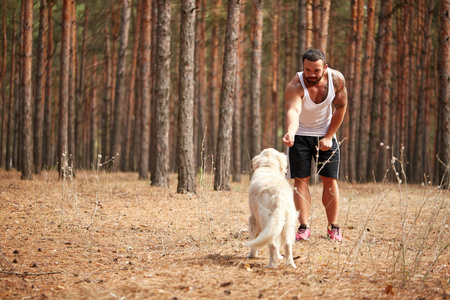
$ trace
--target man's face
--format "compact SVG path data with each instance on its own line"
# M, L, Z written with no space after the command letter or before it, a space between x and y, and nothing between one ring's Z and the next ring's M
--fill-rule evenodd
M324 72L327 67L327 65L323 63L323 60L314 61L310 61L306 59L305 59L303 63L303 67L304 75L306 80L309 85L316 85L322 78L324 74Z

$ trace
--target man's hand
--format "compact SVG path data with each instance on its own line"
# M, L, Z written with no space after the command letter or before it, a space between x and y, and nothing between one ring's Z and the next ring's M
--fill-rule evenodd
M294 143L294 134L293 136L290 132L286 133L282 139L284 144L289 147L292 147Z
M332 146L332 138L329 138L325 137L319 140L319 150L324 151L325 151L329 150Z

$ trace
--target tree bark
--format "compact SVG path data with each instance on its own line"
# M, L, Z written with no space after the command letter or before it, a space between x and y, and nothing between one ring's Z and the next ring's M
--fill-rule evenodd
M14 100L16 70L16 30L15 11L12 18L12 34L11 57L11 73L10 84L9 97L8 116L6 124L7 135L6 144L6 155L5 168L8 172L12 167L12 158L14 153L12 139L14 135L13 117L14 107L15 109Z
M212 40L210 48L210 69L209 76L211 81L212 81L209 85L209 105L208 118L207 129L208 134L206 155L210 158L211 165L215 155L217 135L217 129L216 125L217 115L216 109L218 101L218 89L219 49L219 37L218 10L222 3L222 0L219 0L215 2L214 1L212 14L213 14L212 36Z
M122 0L122 18L120 28L120 36L117 67L114 103L115 106L111 147L114 159L114 163L112 169L114 171L118 171L120 166L121 149L123 120L124 109L125 85L124 78L125 80L126 60L127 48L128 44L131 4L131 0Z
M327 53L328 38L329 18L331 2L331 0L322 0L321 7L321 26L319 32L319 38L320 42L318 47L325 53ZM362 1L364 0L359 0Z
M156 63L155 98L156 104L156 114L153 118L156 128L156 139L155 152L153 155L155 162L155 171L151 175L151 186L168 187L169 183L168 165L169 149L169 132L170 128L169 119L170 74L170 68L171 56L170 45L171 39L170 32L171 10L171 0L158 0L157 36Z
M272 126L272 130L271 134L273 139L271 143L273 148L277 149L279 142L278 134L279 122L279 108L278 93L279 75L280 53L280 24L281 4L279 0L275 0L274 3L274 15L272 25L273 34L272 53L272 116L271 120Z
M241 182L241 177L242 169L241 162L242 158L241 155L242 141L241 137L242 133L242 124L243 82L244 61L245 61L244 53L245 45L245 5L241 5L239 25L239 34L237 42L236 71L235 88L233 110L233 127L232 131L233 135L232 139L233 147L233 169L233 174L232 178L233 182Z
M439 149L439 157L443 163L439 163L439 178L440 184L444 186L448 189L450 185L449 167L450 163L450 60L448 59L450 56L450 0L441 0L441 4L439 14L440 24L439 47L439 108L443 113L441 127L441 146Z
M214 181L214 190L230 190L230 175L232 126L233 108L233 103L235 88L236 62L237 43L239 28L240 0L228 0L228 10L226 31L222 83L220 98L219 130L218 134L217 152L215 165L216 169Z
M179 72L180 76L179 83L179 100L178 123L178 182L177 193L195 193L196 185L194 151L194 130L193 126L194 118L194 89L195 85L194 78L195 63L194 59L195 41L195 23L196 17L195 0L183 0L181 8L180 50L180 57Z
M23 124L22 130L23 153L23 166L21 175L21 179L31 180L33 176L33 152L32 129L32 50L33 6L33 0L24 0L24 21L23 26L24 38L23 59L24 57L23 74L23 80L21 84L23 91L23 97L24 95L23 104L22 116Z
M381 4L381 8L379 16L379 25L376 40L375 60L373 74L373 80L374 84L373 93L371 99L370 129L369 140L369 158L368 162L367 177L369 178L373 177L373 173L376 176L380 144L380 122L382 94L382 84L381 84L383 76L390 76L390 74L385 74L382 69L383 55L383 51L385 47L385 37L387 33L389 18L388 14L391 0L382 0ZM375 177L376 180L380 180L380 178Z
M307 25L306 12L307 0L298 0L298 17L297 21L298 31L298 35L297 58L297 62L296 66L298 71L301 68L302 64L302 57L306 50ZM293 74L289 74L290 77Z
M34 170L36 174L40 174L42 166L43 126L44 103L45 81L46 78L45 71L47 56L47 40L48 32L47 34L48 26L48 7L47 0L40 0L40 7L39 35L37 48L36 73L36 90L35 95L34 126L34 141L33 145L34 155Z
M76 108L76 85L77 63L76 57L77 51L76 52L77 45L76 10L76 5L75 0L72 0L71 3L72 8L71 10L70 45L70 56L69 79L69 91L68 114L68 159L69 164L73 167L77 166L79 162L76 161L77 146L75 140L75 123L77 111ZM72 168L72 172L74 172L74 168Z
M2 104L2 108L0 124L0 168L3 166L4 158L3 154L4 150L4 130L8 117L6 106L6 92L3 88L3 83L5 76L6 67L7 61L7 42L6 19L6 0L3 4L3 8L2 27L1 31L2 41L2 55L0 58L0 103Z
M252 55L251 78L251 87L250 91L251 99L251 121L253 125L251 129L251 149L250 153L252 158L259 154L261 151L261 128L260 105L261 83L261 64L262 42L263 7L263 0L252 0L252 4L253 8L252 12L253 16L252 33L253 38L252 45Z
M392 34L392 0L388 0L385 5L384 9L385 16L387 17L386 24L386 31L383 40L384 38L382 53L381 65L383 69L380 84L381 82L381 106L380 113L381 111L380 122L380 142L384 144L384 146L380 145L376 173L377 180L381 181L386 179L387 170L389 170L390 164L389 156L391 152L390 149L391 149L389 129L390 115L389 111L391 99L390 91L391 83L391 57L390 52L391 48L390 46Z
M205 56L206 50L205 46L206 34L206 5L205 0L196 0L196 6L200 9L196 16L197 16L196 25L196 39L197 39L195 52L196 58L195 75L196 73L195 85L195 96L197 116L195 129L197 127L196 142L196 166L201 168L202 173L205 167L204 162L206 153L205 148L206 137L205 130L205 105L206 85L205 78L206 71L204 67L206 58Z
M142 11L140 43L140 78L141 82L140 86L141 90L141 119L140 146L139 175L139 179L144 180L148 180L148 175L149 143L149 131L150 95L150 86L149 81L150 67L150 47L151 43L150 39L151 29L151 0L142 0Z
M53 1L50 1L48 9L48 20L47 43L47 52L46 69L45 73L46 77L45 82L45 94L44 115L43 128L44 126L43 143L43 163L44 167L51 167L54 163L53 149L52 128L52 109L52 67L53 49L54 45L53 40Z

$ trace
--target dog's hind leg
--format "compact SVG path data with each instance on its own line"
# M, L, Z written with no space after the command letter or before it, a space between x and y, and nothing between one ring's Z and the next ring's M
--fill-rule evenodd
M292 244L288 243L285 244L285 249L286 265L291 267L296 268L296 266L293 259L292 248Z
M279 255L279 249L277 244L272 242L273 243L269 244L269 248L270 256L268 265L265 267L270 268L276 268Z

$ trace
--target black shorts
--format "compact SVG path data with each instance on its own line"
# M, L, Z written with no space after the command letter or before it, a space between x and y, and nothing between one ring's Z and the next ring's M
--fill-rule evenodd
M310 176L311 164L313 158L316 161L319 137L304 136L296 135L294 144L289 150L290 178L305 178ZM323 176L338 179L340 159L340 153L338 144L334 136L332 140L333 144L330 150L324 151L319 151L317 170L321 176Z

